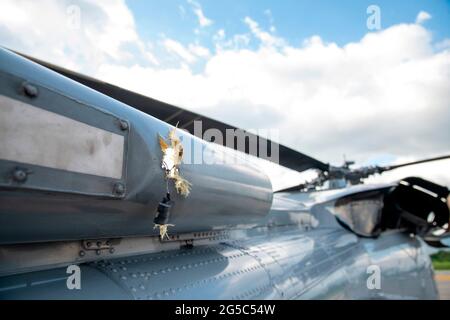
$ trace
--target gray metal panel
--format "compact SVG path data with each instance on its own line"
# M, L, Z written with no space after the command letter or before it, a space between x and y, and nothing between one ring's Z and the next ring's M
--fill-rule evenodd
M56 280L62 276L62 268L16 276L0 277L0 299L42 298L57 299L85 298L90 299L117 298L128 299L336 299L437 299L428 257L421 248L423 244L400 233L383 234L380 241L361 239L343 230L318 230L301 233L293 227L289 230L281 228L272 232L258 235L249 235L246 239L226 241L220 244L199 246L193 248L104 260L82 266L81 279L82 290L77 293L67 289L64 279ZM381 266L381 289L371 290L367 287L367 267L372 264ZM46 284L38 286L29 285L37 282ZM48 284L55 278L53 285Z
M0 139L0 159L41 166L54 169L118 179L122 179L124 156L124 136L95 127L94 127L61 115L5 96L0 94L0 126L1 130Z
M90 262L95 256L95 250L82 256L78 255L81 243L43 244L29 245L27 254L27 244L3 247L0 251L4 260L12 259L22 268L21 272L27 271L25 264L19 264L27 258L33 260L33 255L38 255L42 267L50 268L77 263L99 270L110 282L118 285L124 297L136 299L434 299L438 297L434 283L431 263L424 246L424 242L399 230L383 232L377 239L361 238L340 226L327 206L317 202L307 207L290 199L278 199L269 215L276 220L271 225L242 229L227 229L224 234L217 237L214 232L199 232L183 235L162 243L155 239L124 239L114 245L115 252L101 253L95 262ZM14 276L0 277L0 289L3 298L21 298L30 297L28 290L19 291L22 278ZM373 265L380 267L381 287L373 289L368 288L368 267ZM45 287L40 288L50 299L67 295L65 284L61 282L58 288L52 286L52 293ZM87 298L101 298L108 294L100 286L99 290L84 293ZM87 287L91 287L98 281L103 281L104 277L85 277L81 281L88 281ZM31 279L41 276L41 271L26 273ZM177 247L186 244L185 239L192 239L192 247ZM302 216L302 223L294 216ZM275 218L279 215L283 215L279 221ZM15 265L9 262L10 269ZM50 269L51 278L55 276ZM45 256L49 257L46 265Z
M80 290L71 290L67 289L67 277L69 276L66 272L66 268L62 268L7 277L0 278L0 300L45 300L49 299L60 300L81 300L92 299L101 300L105 299L110 300L119 300L130 299L133 297L127 294L122 288L99 270L83 264L80 268L83 282Z
M126 152L128 143L128 131L120 128L120 119L97 108L84 104L38 84L31 84L22 78L0 71L0 105L2 118L0 122L0 187L41 190L111 197L120 197L124 195L114 192L114 186L118 183L125 185L126 177ZM24 87L32 85L37 92L37 96L28 96ZM14 176L16 169L26 173L25 180L16 180ZM105 170L105 165L110 168Z

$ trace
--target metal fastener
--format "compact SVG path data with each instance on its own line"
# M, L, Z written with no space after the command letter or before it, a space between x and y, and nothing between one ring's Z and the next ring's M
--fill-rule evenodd
M84 257L85 255L85 253L82 249L80 252L79 250L79 255L80 257Z
M128 130L129 126L128 122L126 120L120 119L122 120L119 120L120 129L124 131Z
M23 85L23 88L25 95L31 98L37 97L39 92L38 91L37 87L27 82L26 81Z
M101 250L99 249L97 249L96 252L97 255L100 255L101 254Z
M88 248L91 247L92 243L91 242L87 242L86 245Z
M101 247L102 246L102 242L101 241L97 241L96 245L98 246L96 247Z
M125 193L125 187L123 183L119 182L118 182L114 184L113 190L114 194L121 196L122 195Z
M23 183L24 182L27 180L27 172L25 170L21 169L15 169L13 173L13 179L17 182Z
M112 255L115 251L115 249L114 248L110 248L109 251Z

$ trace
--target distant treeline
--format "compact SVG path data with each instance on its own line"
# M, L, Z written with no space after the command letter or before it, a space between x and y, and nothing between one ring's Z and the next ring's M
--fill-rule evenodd
M450 269L450 251L440 251L431 255L431 259L435 270L443 270Z

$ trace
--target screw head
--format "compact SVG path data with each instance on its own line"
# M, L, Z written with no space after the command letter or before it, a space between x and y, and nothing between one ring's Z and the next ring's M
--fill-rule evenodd
M101 241L97 241L96 245L98 246L96 247L101 247L102 243Z
M33 85L27 82L26 81L23 85L23 90L26 96L27 96L31 98L37 97L39 92L36 86Z
M119 123L121 130L125 131L128 130L129 126L128 122L125 120L121 119L119 122Z
M101 250L99 249L97 249L96 252L97 255L100 255L101 254Z
M91 247L92 243L91 242L87 242L86 245L88 248Z
M80 252L79 250L79 255L80 257L84 257L85 255L85 251L81 250Z
M21 169L15 169L13 173L13 179L17 182L22 183L26 181L27 179L27 172L25 170Z
M115 249L114 248L110 248L109 251L112 255L115 251Z
M123 183L119 182L118 182L114 184L113 190L114 194L121 196L125 193L125 185Z

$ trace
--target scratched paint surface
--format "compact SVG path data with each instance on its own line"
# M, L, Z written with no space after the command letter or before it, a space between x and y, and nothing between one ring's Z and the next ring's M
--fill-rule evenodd
M57 169L118 179L122 177L122 172L124 145L124 137L120 135L88 125L46 110L0 95L0 159L14 161Z

